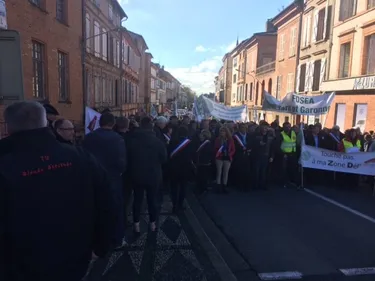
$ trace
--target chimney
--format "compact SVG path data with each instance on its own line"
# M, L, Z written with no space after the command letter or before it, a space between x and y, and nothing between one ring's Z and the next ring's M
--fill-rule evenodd
M276 29L274 25L272 24L271 19L268 19L266 23L266 32L272 32L276 31Z

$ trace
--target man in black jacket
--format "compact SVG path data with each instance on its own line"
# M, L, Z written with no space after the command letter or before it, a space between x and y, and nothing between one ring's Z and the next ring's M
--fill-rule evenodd
M105 170L97 162L90 154L73 146L59 143L47 125L46 113L41 104L34 102L18 102L8 107L5 111L4 115L12 141L12 150L0 156L0 268L1 280L12 281L28 281L32 280L45 281L80 281L85 274L92 256L92 251L98 256L103 257L110 249L111 237L114 231L114 213L112 209L113 203Z
M125 245L124 237L125 233L124 214L123 187L122 175L126 169L126 152L124 139L120 135L113 131L113 128L115 124L115 116L108 112L101 115L99 122L100 128L88 134L83 141L83 147L93 154L106 170L111 180L111 187L115 198L118 217L118 227L113 243L119 248Z
M147 196L148 208L150 219L151 229L155 230L156 225L155 224L157 217L157 208L156 203L158 191L162 180L162 164L167 161L167 153L165 144L161 140L157 138L153 130L153 125L151 119L145 116L141 121L141 127L132 133L128 140L127 145L128 145L129 175L134 188L134 197L133 210L134 228L135 232L140 233L140 216L141 208L145 190Z

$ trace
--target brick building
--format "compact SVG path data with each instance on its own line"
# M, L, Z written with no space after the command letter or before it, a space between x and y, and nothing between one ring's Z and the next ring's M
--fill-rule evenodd
M323 82L321 87L323 91L336 91L336 96L327 117L326 126L330 127L336 124L343 130L353 127L359 127L363 130L374 130L375 126L375 13L375 1L369 1L365 0L357 1L352 0L346 1L337 0L333 9L333 16L334 20L332 34L332 46L330 51L329 64L327 70L328 75L327 80Z
M302 24L302 19L303 1L294 1L290 5L273 18L270 22L277 30L277 45L276 54L275 73L276 79L275 83L276 97L282 99L287 93L294 92L296 88L296 73L299 62L299 52L300 32ZM294 123L298 122L298 116L279 113L280 123L288 121Z
M72 120L78 127L82 124L83 114L83 96L81 43L82 25L82 8L81 1L52 1L30 0L14 0L6 2L8 29L19 31L21 43L25 99L32 99L45 103L49 103L56 107L62 117Z
M121 61L123 61L122 42L122 33L121 24L122 20L127 18L126 14L116 0L104 0L102 1L84 1L85 5L84 9L85 13L83 44L86 48L85 59L85 100L87 105L95 108L100 111L104 109L108 108L116 115L121 115L122 93L122 79L123 73L121 67ZM131 90L137 92L137 88L131 88ZM74 2L81 2L79 1L69 1L69 3Z

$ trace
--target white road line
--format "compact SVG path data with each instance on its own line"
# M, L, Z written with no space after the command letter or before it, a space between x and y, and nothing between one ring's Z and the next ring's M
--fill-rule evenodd
M303 274L301 272L295 271L291 271L287 272L282 272L264 273L259 273L258 275L261 280L292 280L301 279L303 278Z
M309 189L305 189L307 188L303 189L310 194L315 196L338 207L339 207L349 212L369 221L373 223L375 223L375 218L373 218L356 210L342 204L336 201L324 196Z
M360 268L342 269L338 269L346 276L350 276L367 275L374 275L375 273L375 267L370 267L366 268Z

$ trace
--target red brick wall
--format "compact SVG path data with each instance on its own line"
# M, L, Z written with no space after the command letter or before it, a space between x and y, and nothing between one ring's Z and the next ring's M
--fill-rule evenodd
M374 101L375 97L374 95L369 95L363 94L361 95L357 94L355 95L336 95L336 96L331 106L330 112L328 113L325 125L326 127L330 128L335 125L336 109L336 104L346 104L345 128L340 128L342 132L353 127L353 121L355 117L355 104L368 104L367 113L367 117L365 130L367 131L375 129L375 105Z
M81 0L68 1L67 16L68 14L67 25L62 24L56 20L56 1L49 0L45 0L45 12L33 5L27 0L6 1L8 29L16 30L20 33L21 41L24 80L25 98L32 99L32 78L33 74L32 55L32 46L31 41L35 40L39 41L45 45L46 79L47 84L46 91L49 100L58 110L63 117L73 120L82 122L82 75L81 52L82 17L81 13L82 9ZM69 88L71 104L61 103L58 102L58 82L57 51L59 50L68 54L69 62Z

